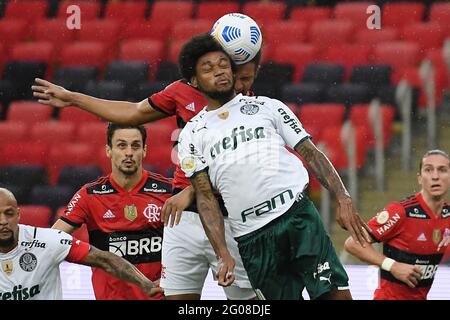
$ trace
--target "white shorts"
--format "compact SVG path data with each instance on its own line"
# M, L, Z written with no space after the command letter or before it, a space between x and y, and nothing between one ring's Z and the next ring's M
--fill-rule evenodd
M188 211L183 211L180 223L172 228L168 227L164 228L162 248L162 272L160 285L164 290L166 296L184 294L201 294L210 267L216 275L218 264L215 253L207 237L202 225L199 214ZM224 291L228 299L233 300L247 300L256 297L245 270L237 247L237 243L231 235L231 232L227 217L225 217L225 235L228 248L236 263L235 270L235 280L232 285L228 287L224 287Z

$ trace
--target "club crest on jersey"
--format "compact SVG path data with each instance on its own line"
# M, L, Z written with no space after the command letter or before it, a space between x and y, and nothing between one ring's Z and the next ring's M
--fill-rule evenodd
M433 243L438 244L440 242L441 238L441 230L439 229L434 229L433 231L433 235L432 237Z
M154 204L147 204L149 205L145 208L143 213L144 215L148 220L148 222L156 222L160 220L161 207L157 206Z
M388 221L389 217L389 213L386 211L382 211L378 213L377 212L376 219L377 223L380 224L384 224Z
M5 260L7 261L2 261L2 271L8 275L10 275L13 271L13 264L12 260Z
M225 120L227 119L229 115L229 111L225 111L223 112L218 114L218 116L220 119Z
M22 269L27 272L31 272L32 271L36 268L37 264L37 259L35 255L29 252L25 252L19 259L19 264Z
M246 104L242 106L241 107L240 109L241 113L248 115L252 115L256 114L259 110L259 106L252 104Z
M188 155L181 160L180 165L184 172L189 173L193 172L195 170L196 166L196 162L194 156L190 155Z
M134 221L137 217L137 209L135 205L133 203L132 205L128 205L124 207L124 212L125 218L129 220L130 221Z

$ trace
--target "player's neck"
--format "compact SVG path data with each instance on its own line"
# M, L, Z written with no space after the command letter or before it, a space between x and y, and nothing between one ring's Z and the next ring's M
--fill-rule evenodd
M436 216L440 215L442 211L444 205L445 199L445 195L438 196L434 196L422 190L421 193L424 200L424 201L434 214Z
M117 184L123 189L128 192L135 188L142 178L142 170L141 168L137 170L135 174L131 175L126 175L120 172L116 172L114 170L112 173L112 177Z
M233 99L236 95L234 92L230 97L225 99L226 100L221 100L213 99L205 95L205 97L207 101L207 105L206 110L208 111L212 111L218 109Z

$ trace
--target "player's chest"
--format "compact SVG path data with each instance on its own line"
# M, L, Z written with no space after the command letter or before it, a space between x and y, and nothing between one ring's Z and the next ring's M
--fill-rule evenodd
M431 219L424 219L410 218L408 219L402 234L406 243L408 244L410 251L422 254L435 254L438 245L445 236L450 236L450 219L445 219L432 217Z

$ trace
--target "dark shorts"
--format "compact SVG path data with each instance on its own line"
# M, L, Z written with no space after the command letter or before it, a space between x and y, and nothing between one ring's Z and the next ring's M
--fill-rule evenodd
M254 289L260 289L266 299L276 300L277 299L298 300L302 299L302 292L305 286L311 299L315 299L335 288L343 289L348 287L348 277L339 259L329 236L324 228L319 214L313 203L306 196L295 202L288 211L265 226L249 234L237 238L239 251L251 283Z

